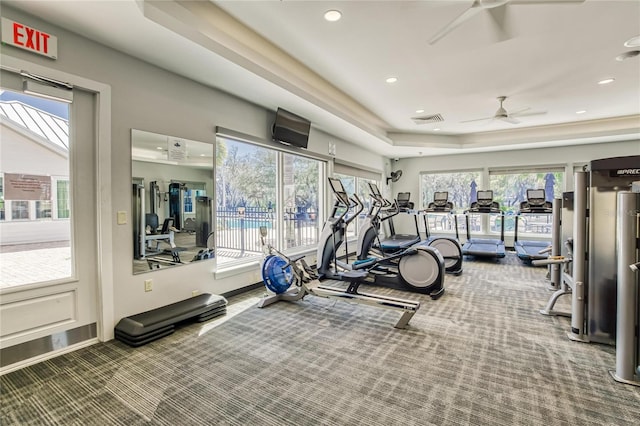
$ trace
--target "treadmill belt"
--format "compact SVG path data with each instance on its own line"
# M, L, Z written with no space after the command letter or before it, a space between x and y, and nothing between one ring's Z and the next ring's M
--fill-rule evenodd
M505 246L503 241L495 239L472 239L463 244L463 255L481 257L502 258L506 256Z
M542 259L546 259L548 257L548 253L541 254L538 252L550 246L548 242L540 241L516 241L514 244L514 248L516 252L518 257L522 260L529 261Z

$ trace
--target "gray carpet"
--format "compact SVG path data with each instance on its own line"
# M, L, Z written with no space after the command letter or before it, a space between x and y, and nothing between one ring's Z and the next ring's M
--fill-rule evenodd
M613 347L572 342L565 337L569 319L542 316L538 312L550 295L545 282L545 269L523 266L512 253L499 262L466 261L461 277L447 276L445 296L435 302L424 296L377 288L381 292L424 302L406 330L393 329L398 312L310 297L299 303L281 302L261 310L252 306L233 317L180 327L173 335L136 349L114 341L85 348L0 377L2 425L54 424L63 425L194 425L198 424L247 425L637 425L640 418L640 388L614 383L607 371L615 366L615 352ZM251 303L262 290L230 300L229 313Z

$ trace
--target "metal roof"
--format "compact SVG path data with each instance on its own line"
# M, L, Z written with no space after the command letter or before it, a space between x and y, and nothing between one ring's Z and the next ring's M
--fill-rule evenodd
M19 127L24 129L31 133L36 135L67 151L69 150L69 130L68 121L57 116L47 112L23 103L19 101L0 101L0 116L9 120Z

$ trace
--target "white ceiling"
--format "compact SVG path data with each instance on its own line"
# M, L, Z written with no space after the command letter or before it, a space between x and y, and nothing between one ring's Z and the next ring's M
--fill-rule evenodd
M390 158L574 144L604 141L640 139L640 55L620 62L615 57L640 47L627 48L622 43L640 34L640 1L536 2L519 0L498 8L480 11L432 45L429 41L439 30L476 3L471 0L447 1L210 1L189 2L161 1L25 1L3 0L7 4L114 48L200 82L214 86L272 110L279 106L310 119L315 127L378 152ZM510 112L526 109L525 113L547 113L520 117L518 125L490 119L466 123L462 121L493 116L499 105L497 96L508 96L503 106ZM415 125L413 116L440 114L444 122ZM337 8L344 16L334 24L323 19L324 11ZM616 78L610 85L597 85L603 78ZM389 75L399 78L393 85L384 82Z

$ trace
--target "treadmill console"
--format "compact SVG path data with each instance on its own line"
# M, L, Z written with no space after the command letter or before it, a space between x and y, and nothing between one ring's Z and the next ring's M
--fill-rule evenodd
M448 201L448 192L434 192L434 202L429 203L425 211L430 212L451 212L453 209L453 203Z
M547 201L546 202L545 191L544 189L527 189L527 201L521 202L520 207L519 213L542 213L544 214L552 212L552 203Z
M493 201L493 190L481 190L477 192L477 201L472 203L469 210L470 212L489 213L500 213L500 206L498 202Z
M412 210L414 207L414 203L410 201L410 192L399 192L397 196L397 203L400 211L407 212L405 211Z

